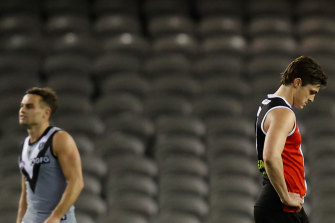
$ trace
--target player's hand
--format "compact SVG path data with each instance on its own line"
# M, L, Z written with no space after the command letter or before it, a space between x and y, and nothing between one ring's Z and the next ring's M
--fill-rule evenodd
M300 194L296 193L289 192L288 195L289 195L287 200L282 202L284 203L284 204L291 207L295 207L297 208L297 212L300 212L302 208L303 204L303 200L300 196Z
M58 218L56 218L51 216L47 218L44 222L45 223L60 223L60 219Z

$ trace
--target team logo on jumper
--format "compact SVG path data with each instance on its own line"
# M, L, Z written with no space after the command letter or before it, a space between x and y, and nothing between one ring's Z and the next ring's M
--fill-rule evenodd
M45 143L43 142L41 143L40 143L38 148L40 152L44 147Z
M31 165L39 164L43 164L50 163L50 160L48 156L43 156L45 157L37 157L31 160Z

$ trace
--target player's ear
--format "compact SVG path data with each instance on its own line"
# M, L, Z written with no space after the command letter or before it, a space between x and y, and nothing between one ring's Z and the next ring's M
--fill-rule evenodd
M47 118L49 119L51 115L52 111L50 107L46 107L45 109L45 113L44 113Z
M293 81L293 86L296 87L302 86L302 79L300 78L295 78Z

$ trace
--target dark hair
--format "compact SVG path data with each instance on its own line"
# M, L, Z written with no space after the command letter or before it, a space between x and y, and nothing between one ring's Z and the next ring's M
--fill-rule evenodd
M48 105L51 109L51 115L52 115L56 112L58 108L58 104L57 101L58 99L56 93L53 89L47 87L43 88L38 87L34 87L29 89L26 91L26 94L33 94L41 96L41 101Z
M326 86L328 77L327 76L322 69L318 63L313 59L309 57L305 56L300 56L292 61L287 67L284 72L281 73L281 84L284 85L288 85L294 82L292 81L296 78L301 78L302 80L302 85L304 86L309 84L314 85L320 84L322 86Z

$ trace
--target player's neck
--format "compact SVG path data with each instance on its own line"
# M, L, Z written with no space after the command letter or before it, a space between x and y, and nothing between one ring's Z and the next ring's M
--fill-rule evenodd
M291 86L292 85L284 86L286 85L281 85L278 89L274 94L275 95L282 97L292 106L293 104L293 92Z
M38 125L30 126L27 130L28 134L30 137L30 142L32 143L38 140L49 126L50 126L49 122L45 122Z

